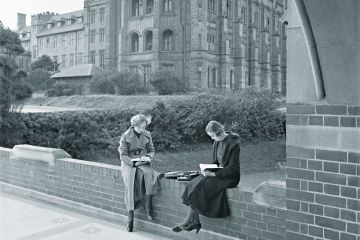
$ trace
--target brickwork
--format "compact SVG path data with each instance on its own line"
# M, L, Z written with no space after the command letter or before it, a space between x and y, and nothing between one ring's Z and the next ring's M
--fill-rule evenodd
M0 148L0 181L42 193L87 205L107 211L123 215L127 215L124 200L124 187L120 171L121 167L72 159L57 159L53 168L45 163L36 160L14 159L10 157L11 149ZM203 229L221 234L247 240L255 239L278 240L285 239L285 221L286 209L262 206L254 202L254 193L234 188L227 192L232 213L230 217L219 219L212 219L201 217ZM161 193L155 196L153 201L154 209L155 223L168 227L172 227L184 219L188 208L180 202L180 197L187 183L180 183L174 180L164 179L161 182ZM136 218L148 221L142 209L136 212ZM342 216L346 218L354 217L347 212L343 212Z
M287 187L286 206L288 210L287 217L287 239L333 239L342 240L347 239L360 240L360 153L359 106L341 105L287 104L287 111L287 133L289 141L287 141ZM307 141L313 141L309 145Z

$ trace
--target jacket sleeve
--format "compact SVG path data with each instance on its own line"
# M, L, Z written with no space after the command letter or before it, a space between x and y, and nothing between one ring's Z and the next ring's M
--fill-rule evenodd
M120 139L120 145L118 149L120 156L120 160L124 162L126 164L130 166L134 166L134 164L135 163L131 162L131 158L129 157L128 150L128 143L127 143L124 135L122 135Z
M155 154L155 150L152 139L151 135L149 135L148 139L150 140L147 142L145 147L147 152L146 151L146 156L150 157L152 160Z
M223 168L215 172L215 175L220 178L239 178L240 176L240 146L239 144L235 144L231 149L229 155L229 164L228 164Z

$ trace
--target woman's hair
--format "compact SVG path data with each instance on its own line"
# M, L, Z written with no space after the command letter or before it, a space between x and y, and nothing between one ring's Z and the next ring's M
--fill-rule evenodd
M145 123L147 126L148 122L148 121L145 115L141 114L136 114L138 115L132 116L130 121L132 126L135 127L133 126L138 126L143 123Z
M207 124L206 128L206 132L209 133L213 133L217 136L219 136L223 134L225 132L224 127L223 125L216 121L211 121Z

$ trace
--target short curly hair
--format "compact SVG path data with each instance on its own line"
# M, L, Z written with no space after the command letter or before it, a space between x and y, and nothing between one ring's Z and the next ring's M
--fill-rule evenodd
M217 136L220 136L225 132L224 127L222 124L216 121L211 121L207 124L206 128L206 132L209 133L213 133Z
M133 126L138 126L143 123L147 124L146 125L148 124L148 120L146 116L142 114L138 114L134 116L132 116L130 121L132 126L135 127Z

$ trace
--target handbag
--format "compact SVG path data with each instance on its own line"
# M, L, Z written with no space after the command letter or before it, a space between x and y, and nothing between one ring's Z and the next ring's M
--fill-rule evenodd
M201 174L197 171L171 171L169 172L165 172L164 175L165 178L173 179L177 179L177 181L191 181L191 180Z

